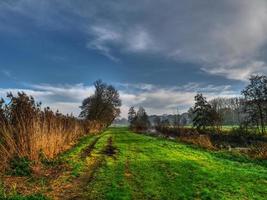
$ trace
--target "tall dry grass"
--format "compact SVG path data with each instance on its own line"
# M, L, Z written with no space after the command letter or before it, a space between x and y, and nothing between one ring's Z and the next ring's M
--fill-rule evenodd
M4 102L3 98L0 102L0 154L1 170L6 169L10 160L16 156L22 157L26 157L38 163L42 157L49 159L53 158L63 151L64 151L71 147L77 140L79 138L89 132L91 125L94 129L99 128L102 128L95 123L88 123L69 115L63 115L58 112L54 112L48 108L41 109L41 104L35 102L34 98L28 96L22 92L15 96L8 94L8 102Z

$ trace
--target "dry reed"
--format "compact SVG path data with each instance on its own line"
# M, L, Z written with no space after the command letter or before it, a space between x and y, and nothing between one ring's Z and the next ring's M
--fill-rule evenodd
M10 102L6 102L2 99L0 103L0 159L1 165L0 170L2 171L6 169L10 160L15 156L28 158L36 163L39 163L41 159L45 158L50 159L55 157L55 156L71 147L77 140L77 139L90 132L90 127L94 127L92 131L96 132L99 131L102 127L96 123L92 122L89 123L83 120L78 119L70 115L63 115L58 112L54 112L49 108L41 109L41 104L35 102L34 98L26 95L25 93L21 92L17 96L13 96L10 92L7 96Z

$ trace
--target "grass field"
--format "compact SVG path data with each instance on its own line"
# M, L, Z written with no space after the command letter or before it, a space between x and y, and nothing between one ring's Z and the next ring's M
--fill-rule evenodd
M243 199L266 199L267 195L267 162L257 162L241 157L219 152L211 152L201 149L171 141L133 133L124 128L110 128L99 136L89 136L84 138L79 145L63 155L62 159L69 163L72 169L71 173L63 173L60 177L53 181L53 185L59 185L63 188L53 188L46 192L48 196L51 196L51 190L56 190L56 198L61 199L134 199L138 200L147 199L156 199L160 200L169 199Z
M95 156L101 156L101 150L109 137L112 137L113 145L117 150L113 156L106 157L105 161L97 170L85 189L85 196L90 199L265 199L267 195L267 168L261 165L245 159L239 159L219 153L212 153L174 142L133 133L124 128L114 128L107 131L103 137L98 142L95 152Z

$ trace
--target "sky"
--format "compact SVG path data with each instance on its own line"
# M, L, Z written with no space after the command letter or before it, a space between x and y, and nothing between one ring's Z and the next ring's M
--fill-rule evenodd
M126 117L129 106L143 106L149 114L173 114L177 109L181 112L185 112L194 102L194 97L197 92L201 92L209 99L217 97L232 97L238 95L247 82L250 75L255 74L267 74L267 0L261 0L150 0L118 0L110 1L88 0L0 0L0 96L4 98L9 91L15 93L22 90L47 105L64 113L80 114L79 107L83 99L91 95L95 89L91 86L95 80L100 79L115 86L119 90L122 101L122 117Z

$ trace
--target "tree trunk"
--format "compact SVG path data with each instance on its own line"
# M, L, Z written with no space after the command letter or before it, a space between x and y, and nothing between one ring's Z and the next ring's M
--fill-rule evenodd
M258 106L260 118L261 132L263 135L265 132L265 128L264 125L265 127L264 123L263 114L262 108L260 103L258 103Z

